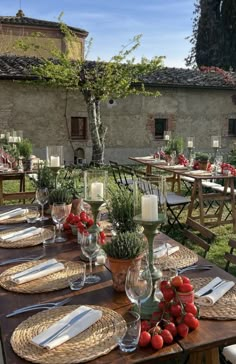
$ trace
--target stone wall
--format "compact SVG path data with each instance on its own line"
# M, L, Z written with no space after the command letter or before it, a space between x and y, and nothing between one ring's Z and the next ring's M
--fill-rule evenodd
M112 107L108 102L102 105L101 115L104 122L108 127L105 156L105 161L114 160L124 163L128 163L128 157L145 155L151 153L164 144L164 140L156 141L154 135L154 118L168 118L168 126L176 136L181 136L185 139L189 136L196 136L196 150L211 151L210 143L212 135L222 135L222 151L227 152L232 148L236 138L228 136L228 118L236 118L236 106L232 99L233 91L227 90L172 89L160 89L162 96L156 98L152 97L132 96L122 100L116 100ZM8 81L0 81L0 129L24 130L24 136L32 140L35 154L44 159L46 145L64 145L65 160L73 162L74 156L74 150L81 147L85 152L85 157L89 163L91 157L91 141L88 133L88 140L82 141L70 141L70 117L87 116L86 106L81 95L77 92L69 93L67 98L64 90L49 88L24 83Z

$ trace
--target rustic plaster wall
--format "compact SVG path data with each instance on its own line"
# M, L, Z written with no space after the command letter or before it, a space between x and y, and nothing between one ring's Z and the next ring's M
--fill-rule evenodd
M211 135L222 135L222 149L225 153L232 148L236 138L228 137L228 118L236 118L236 106L232 100L233 91L226 90L160 89L162 96L156 98L152 97L132 96L122 100L115 100L113 107L108 102L102 105L101 115L108 128L105 156L106 161L115 160L127 164L129 156L135 156L151 153L164 144L164 140L156 141L154 135L154 119L160 117L168 119L168 126L174 134L183 137L196 136L196 150L211 151L210 142ZM91 160L91 141L88 134L88 140L82 141L70 141L70 116L87 116L86 106L81 95L77 92L70 92L67 99L65 90L46 88L24 83L8 81L0 81L0 129L8 129L24 130L24 136L32 140L34 147L34 153L45 159L45 146L50 145L64 145L65 157L66 161L73 161L75 149L80 148L84 149L87 162Z

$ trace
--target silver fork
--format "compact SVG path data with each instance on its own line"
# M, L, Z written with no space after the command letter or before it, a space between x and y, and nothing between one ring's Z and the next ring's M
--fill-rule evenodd
M56 302L52 302L37 304L29 306L26 306L19 309L17 309L10 313L5 316L7 317L11 317L21 313L30 311L34 310L43 309L52 309L57 307L62 306L67 303L68 303L73 299L71 298L67 298L63 300Z
M22 257L10 259L0 262L0 266L2 266L13 263L28 261L40 260L41 258L45 257L45 254L41 254L43 255L37 256Z

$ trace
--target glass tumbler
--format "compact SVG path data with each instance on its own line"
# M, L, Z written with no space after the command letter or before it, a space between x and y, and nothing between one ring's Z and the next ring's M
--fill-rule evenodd
M73 262L73 266L67 266L66 270L67 274L67 277L70 289L73 290L81 290L83 287L85 283L86 269L86 264L83 262Z
M140 337L141 327L140 315L137 312L129 311L123 315L123 319L125 320L127 329L126 329L125 333L121 336L117 337L117 340L120 350L124 352L131 352L135 351L138 345L139 337Z

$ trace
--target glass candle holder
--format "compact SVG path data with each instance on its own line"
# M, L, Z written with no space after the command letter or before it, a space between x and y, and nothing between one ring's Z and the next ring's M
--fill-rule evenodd
M56 168L60 167L64 165L64 159L63 146L47 146L46 149L46 159L50 167L56 167Z
M84 196L85 200L89 203L94 202L99 202L99 201L103 203L106 198L107 180L108 176L108 172L104 170L89 170L84 172Z

